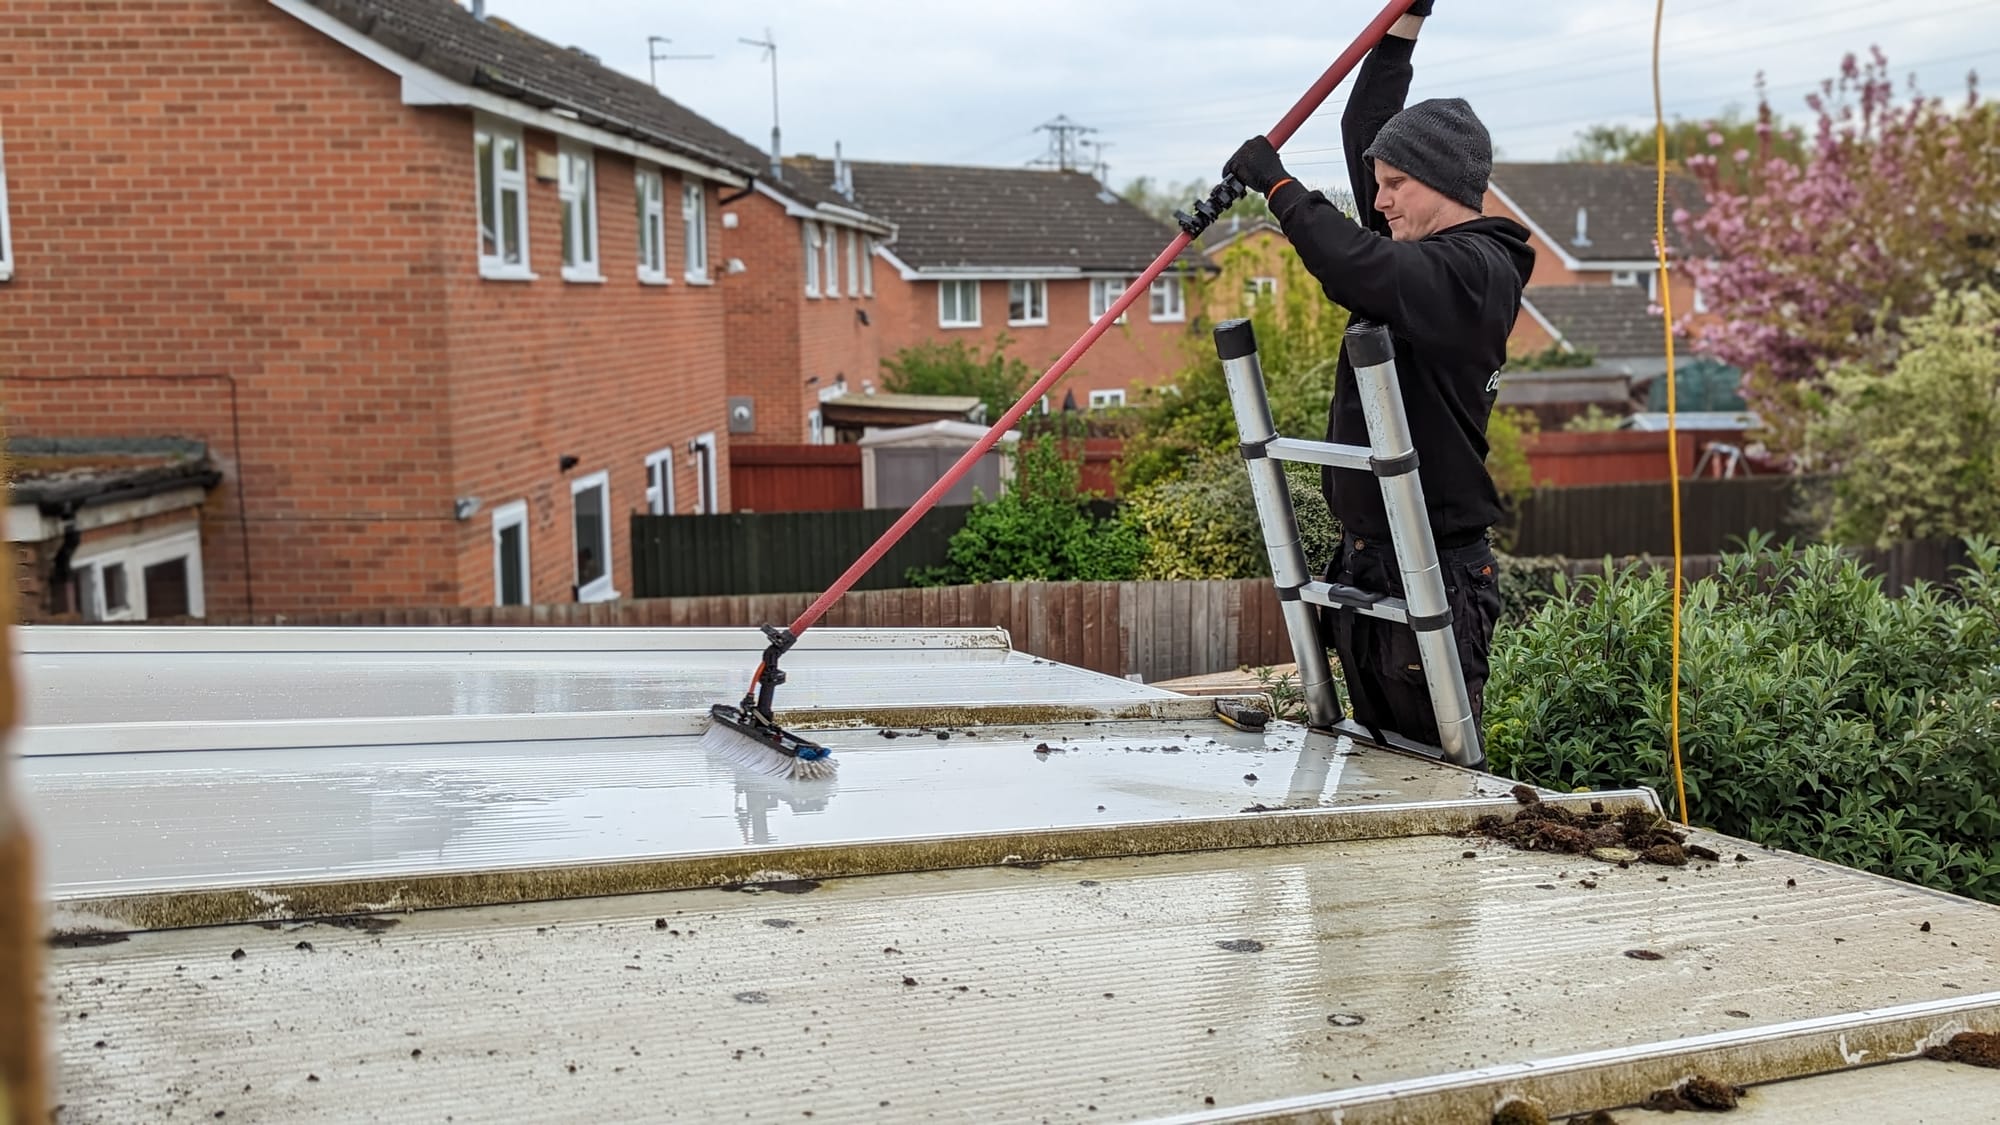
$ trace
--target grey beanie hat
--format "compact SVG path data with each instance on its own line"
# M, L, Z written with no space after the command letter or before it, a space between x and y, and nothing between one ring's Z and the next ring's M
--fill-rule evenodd
M1465 100L1459 98L1424 100L1399 111L1382 126L1373 143L1363 155L1371 161L1380 159L1474 211L1480 210L1492 167L1491 137Z

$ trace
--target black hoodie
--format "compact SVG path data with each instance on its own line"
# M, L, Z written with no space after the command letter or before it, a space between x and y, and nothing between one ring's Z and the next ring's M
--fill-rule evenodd
M1272 193L1270 204L1305 267L1321 284L1327 297L1357 315L1387 325L1393 337L1398 378L1415 446L1432 530L1439 547L1448 549L1478 541L1501 514L1499 498L1485 466L1487 428L1510 335L1535 258L1526 228L1508 218L1478 218L1407 243L1391 240L1385 219L1373 207L1376 187L1372 164L1362 156L1383 124L1402 107L1410 84L1413 41L1387 36L1364 61L1343 117L1343 139L1357 207L1367 225L1359 225L1323 196L1291 181ZM1322 481L1332 513L1357 537L1387 541L1389 529L1379 485L1369 472L1326 469ZM1343 349L1329 413L1328 441L1367 447L1369 439L1351 365Z

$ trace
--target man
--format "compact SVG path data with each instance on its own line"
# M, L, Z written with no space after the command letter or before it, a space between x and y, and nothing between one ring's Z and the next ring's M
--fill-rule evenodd
M1248 188L1263 194L1304 265L1332 301L1390 329L1402 395L1420 464L1419 471L1452 614L1452 626L1475 720L1482 711L1491 635L1500 607L1496 567L1486 534L1502 510L1486 467L1486 428L1498 389L1498 375L1534 259L1527 230L1513 221L1479 214L1492 165L1489 133L1462 99L1433 99L1405 108L1415 38L1434 0L1417 0L1362 64L1342 120L1346 162L1365 227L1291 177L1264 136L1246 142L1224 168ZM1346 678L1351 713L1360 724L1434 746L1440 737L1411 629L1344 610L1331 615L1330 632ZM1328 570L1328 580L1398 597L1404 595L1379 485L1371 473L1327 469L1322 486L1344 533ZM1329 416L1328 441L1365 447L1370 441L1349 358L1342 352Z

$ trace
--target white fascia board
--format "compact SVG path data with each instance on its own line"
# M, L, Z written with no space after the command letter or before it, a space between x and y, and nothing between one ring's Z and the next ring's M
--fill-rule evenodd
M1586 268L1583 262L1569 253L1562 244L1537 224L1529 213L1521 207L1495 182L1489 182L1489 186L1501 203L1516 215L1524 225L1554 251L1567 269L1574 271Z
M1564 336L1533 304L1525 291L1520 307L1529 314L1533 319L1565 353L1573 353L1574 349Z
M155 494L151 496L104 505L85 506L76 513L75 522L80 530L86 531L115 526L183 510L200 508L207 500L207 490L197 485Z
M462 107L636 158L733 187L745 187L751 180L738 172L586 124L562 114L538 109L499 95L466 86L409 60L303 0L268 0L274 6L401 78L401 104L414 107L435 106Z
M7 507L5 527L8 540L15 543L39 543L55 538L61 533L59 523L44 516L34 504L12 504Z
M914 281L919 279L919 272L897 257L888 246L884 245L877 248L877 252L896 270L900 278L905 281Z
M806 206L767 181L759 180L753 185L756 191L780 205L788 217L854 228L865 232L892 236L896 228L861 212L824 204L814 207Z

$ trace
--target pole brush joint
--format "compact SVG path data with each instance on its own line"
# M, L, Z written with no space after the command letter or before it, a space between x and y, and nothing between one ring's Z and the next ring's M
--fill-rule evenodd
M1178 210L1174 212L1174 218L1184 232L1191 238L1198 237L1237 201L1247 195L1247 188L1233 176L1227 176L1214 187L1206 198L1195 201L1189 206L1193 213Z
M760 627L771 642L764 653L751 689L743 698L742 709L747 712L755 709L767 721L772 721L775 689L786 681L787 676L779 667L779 658L796 643L798 637L787 627L778 627L767 624Z

